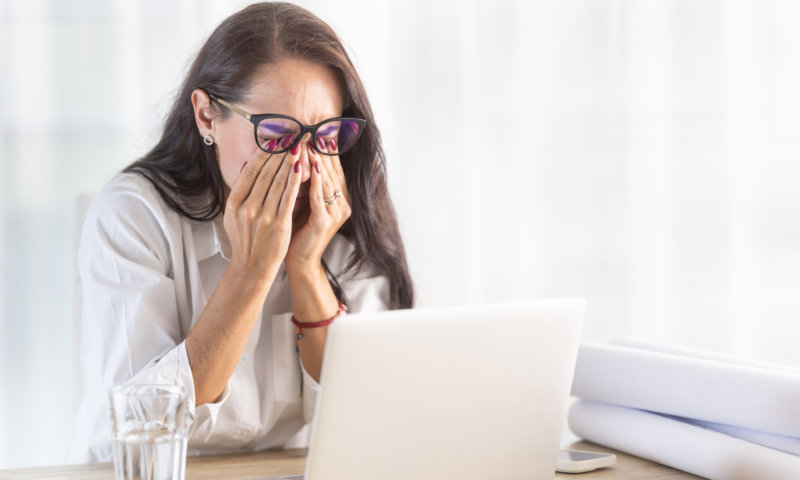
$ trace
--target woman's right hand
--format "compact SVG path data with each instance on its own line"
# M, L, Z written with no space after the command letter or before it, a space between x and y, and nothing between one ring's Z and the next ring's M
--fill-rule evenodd
M247 162L231 189L224 211L223 223L232 247L231 267L239 274L251 277L255 280L271 283L285 257L291 236L292 224L292 215L302 176L299 163L299 143L291 152L272 154L260 151L256 157Z
M290 240L292 223L291 216L302 177L298 167L299 147L295 152L272 155L260 151L245 166L231 188L223 216L223 224L231 244L231 261L200 316L186 338L186 348L194 383L196 405L213 402L222 394L241 356L243 350L262 309L265 297L286 254Z

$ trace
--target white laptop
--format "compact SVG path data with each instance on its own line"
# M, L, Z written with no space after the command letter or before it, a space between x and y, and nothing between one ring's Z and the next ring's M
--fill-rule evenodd
M338 318L329 331L322 373L322 389L317 405L305 475L275 478L315 480L422 480L431 479L484 480L492 478L508 480L552 480L567 409L584 311L584 300L573 298L508 304L436 309L418 309L366 314L351 314Z

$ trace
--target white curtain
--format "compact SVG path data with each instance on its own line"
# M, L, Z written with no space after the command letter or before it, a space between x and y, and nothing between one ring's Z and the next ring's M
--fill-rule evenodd
M588 299L584 337L593 341L634 335L800 366L800 214L799 111L800 4L790 1L594 1L512 1L488 2L311 0L300 2L331 24L348 46L370 94L388 154L390 183L417 288L418 306L495 302L577 294ZM6 0L0 4L0 149L0 468L63 462L80 377L75 364L77 345L72 321L73 203L79 193L93 191L152 145L192 55L223 18L249 2L239 1Z

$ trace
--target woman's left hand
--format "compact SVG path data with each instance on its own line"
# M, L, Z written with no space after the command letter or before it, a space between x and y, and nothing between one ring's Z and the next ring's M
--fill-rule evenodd
M310 268L319 268L324 250L339 229L351 215L350 199L339 157L338 155L322 155L309 146L308 151L309 164L311 168L310 185L308 196L309 208L293 220L293 230L285 262L287 273ZM336 151L335 140L325 144L318 140L317 148L321 151L332 153Z

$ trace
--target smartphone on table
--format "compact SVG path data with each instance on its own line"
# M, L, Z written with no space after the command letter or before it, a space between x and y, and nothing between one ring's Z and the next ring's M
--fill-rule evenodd
M616 456L613 454L567 450L559 450L557 461L556 471L562 473L582 473L605 467L613 466L616 462Z

